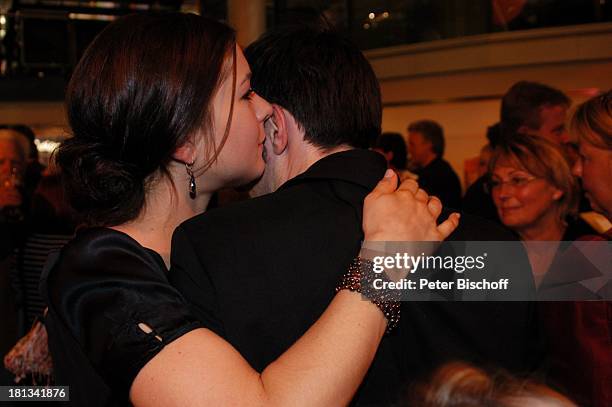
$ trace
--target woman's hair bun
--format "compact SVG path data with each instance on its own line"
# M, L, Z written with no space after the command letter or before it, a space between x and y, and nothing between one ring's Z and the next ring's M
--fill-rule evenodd
M108 147L88 139L70 138L63 143L56 152L55 159L61 169L62 179L67 196L72 206L89 224L110 226L123 223L136 217L144 204L145 194L145 177L134 166L119 160L108 154Z
M232 29L223 24L201 16L176 12L135 14L122 17L107 26L92 42L75 68L66 91L66 112L74 137L63 144L57 154L57 161L63 171L68 196L74 208L84 215L90 224L111 227L134 219L144 207L146 184L157 178L158 173L169 176L168 169L176 151L197 134L206 147L201 153L207 160L208 146L215 144L212 132L199 130L213 128L213 106L215 93L227 74L224 66L230 52L235 50L235 37Z

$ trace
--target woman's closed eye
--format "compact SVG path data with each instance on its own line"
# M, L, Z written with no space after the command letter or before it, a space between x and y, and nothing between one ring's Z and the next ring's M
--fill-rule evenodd
M254 89L253 88L249 88L246 92L242 97L242 99L247 100L251 100L253 97L255 93Z

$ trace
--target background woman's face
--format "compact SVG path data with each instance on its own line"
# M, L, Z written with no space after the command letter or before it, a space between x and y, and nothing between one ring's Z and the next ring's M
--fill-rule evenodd
M612 219L612 151L596 147L586 142L581 142L579 148L580 158L575 164L573 168L573 173L582 178L582 184L591 205L594 210L604 214L608 219Z
M272 114L272 108L270 104L250 89L250 68L241 50L238 47L236 58L237 77L236 82L236 90L233 101L233 113L228 138L215 163L204 174L202 182L204 187L213 191L225 187L231 187L244 185L260 177L264 170L265 164L262 156L265 137L263 125L265 119ZM232 75L230 66L230 71L218 90L213 100L214 139L217 146L222 142L232 102Z
M545 216L556 215L555 210L557 202L564 193L546 180L535 176L522 168L518 168L512 163L507 160L501 159L493 170L491 193L500 218L503 224L512 229L520 229L527 228L536 224Z

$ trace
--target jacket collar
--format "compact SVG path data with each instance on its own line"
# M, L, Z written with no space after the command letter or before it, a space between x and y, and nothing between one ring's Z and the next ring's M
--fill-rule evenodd
M310 180L320 180L331 179L344 181L356 184L364 187L368 189L373 189L383 176L387 167L384 157L380 154L373 151L362 149L354 149L350 150L334 153L322 158L309 167L305 172L291 179L282 185L279 190Z

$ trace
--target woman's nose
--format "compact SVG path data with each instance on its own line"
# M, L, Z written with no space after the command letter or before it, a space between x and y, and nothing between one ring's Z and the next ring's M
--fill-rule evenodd
M514 191L514 187L508 183L506 182L502 182L498 187L498 195L500 199L506 199L510 197Z
M272 105L266 100L260 96L256 93L254 94L256 109L256 116L258 121L262 122L272 115L273 111Z

